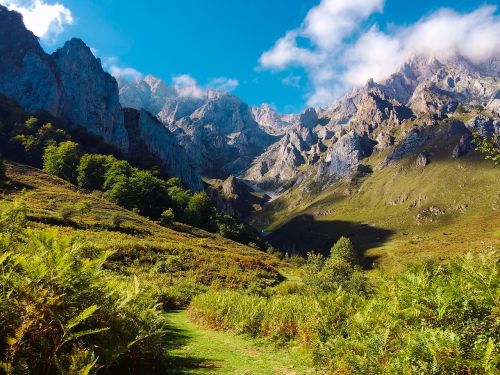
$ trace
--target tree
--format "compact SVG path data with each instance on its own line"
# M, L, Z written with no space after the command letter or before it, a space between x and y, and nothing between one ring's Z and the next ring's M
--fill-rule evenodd
M483 137L477 133L473 134L473 142L475 146L476 151L482 153L487 160L492 160L496 165L500 165L500 134L494 134L490 141L487 137Z
M105 174L105 180L103 186L103 190L108 190L112 188L114 184L118 182L119 180L123 180L123 177L128 178L133 174L136 169L130 165L127 161L119 160L114 160L108 169Z
M210 218L213 211L213 207L211 202L208 196L205 192L200 192L202 193L197 193L192 196L187 205L186 212L191 223L198 226L206 228L210 223Z
M80 162L77 168L77 183L80 188L91 190L102 190L104 185L107 172L116 160L113 156L96 154L86 154L81 157Z
M161 225L169 227L167 226L171 226L175 219L175 215L172 209L173 208L168 208L168 209L164 211L161 215L160 220Z
M75 182L76 178L76 171L79 160L79 145L71 141L61 142L58 146L52 145L46 147L43 158L43 169L48 173L59 177L71 182Z

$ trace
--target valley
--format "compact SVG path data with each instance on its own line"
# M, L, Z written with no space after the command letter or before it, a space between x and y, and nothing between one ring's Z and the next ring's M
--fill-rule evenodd
M496 7L483 6L468 14L442 10L389 37L375 22L363 36L356 35L348 22L337 30L338 18L356 22L383 10L383 0L322 0L310 9L301 27L291 30L260 58L252 81L213 76L203 85L187 74L173 75L170 81L130 68L120 68L118 57L98 57L100 51L78 37L56 46L33 31L31 13L15 2L0 1L0 322L0 374L88 375L93 374L319 374L497 374L500 370L500 51L498 39L500 24ZM249 104L234 90L241 84L254 89L264 80L282 75L280 85L302 90L302 109L283 115L273 103ZM435 26L433 17L453 17L458 28L477 24L469 19L486 18L483 29L475 30L474 48L460 48L455 40L445 52L428 47L433 38L409 38ZM154 60L155 71L184 56L171 50L167 60ZM331 45L316 39L325 32L347 34ZM66 8L37 0L29 11ZM366 37L375 45L383 40L384 49L360 51ZM62 15L46 27L49 32L61 35ZM290 63L299 76L281 74ZM350 64L360 52L367 59ZM389 51L393 59L377 61ZM324 24L318 18L334 15Z

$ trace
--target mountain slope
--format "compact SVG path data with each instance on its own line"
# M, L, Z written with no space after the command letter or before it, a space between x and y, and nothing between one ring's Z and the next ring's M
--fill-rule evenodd
M392 148L376 153L362 161L364 168L356 170L336 182L324 184L314 179L292 189L273 202L264 211L254 214L254 224L270 232L268 239L283 250L302 253L313 250L327 252L335 241L342 235L351 237L357 248L364 257L364 266L370 266L374 261L395 269L406 263L429 257L445 259L467 251L483 251L487 248L500 248L500 170L473 151L457 159L452 156L463 135L451 132L453 124L441 123L428 130L429 140L401 158L382 167L393 152ZM428 156L425 163L418 162L424 153Z
M167 256L178 255L182 260L182 266L176 273L175 279L179 283L186 282L204 285L208 285L214 282L231 287L250 285L270 285L280 278L275 268L279 265L279 260L257 250L192 227L176 223L175 230L163 227L143 217L119 207L104 199L98 194L89 194L78 190L72 185L63 180L50 176L37 169L20 164L7 162L7 176L11 182L2 188L3 198L0 202L0 208L17 197L25 198L29 211L30 226L37 229L54 228L60 232L82 240L103 250L109 250L114 252L108 265L112 269L127 273L134 269L142 273L147 272L150 267ZM64 209L70 206L74 208L81 201L89 202L92 208L90 213L79 215L67 220L61 216ZM123 222L116 228L112 223L113 216L119 216Z

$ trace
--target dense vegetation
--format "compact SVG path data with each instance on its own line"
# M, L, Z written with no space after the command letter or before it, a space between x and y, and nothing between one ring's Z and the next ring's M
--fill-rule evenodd
M75 184L80 188L90 191L104 191L107 198L125 208L136 211L142 215L158 220L165 225L171 225L175 220L199 227L212 232L217 232L226 237L244 243L257 243L263 246L256 233L249 227L239 222L232 217L216 210L206 193L194 193L183 187L178 177L165 180L153 163L148 170L136 168L127 161L122 159L118 152L105 146L100 139L85 133L82 129L69 128L64 122L45 113L38 113L36 117L30 115L4 98L0 98L0 151L10 159L43 169L47 172Z
M3 339L0 345L0 367L8 374L18 374L35 369L39 373L90 374L99 369L105 370L122 368L123 371L131 371L139 367L145 369L160 362L163 351L162 341L165 322L153 293L144 291L136 278L118 277L103 270L103 265L111 253L100 251L93 246L58 234L54 230L36 231L25 229L28 211L23 201L16 201L3 210L0 220L0 321L0 335Z
M500 353L498 348L500 331L500 269L495 255L464 256L446 266L430 263L416 265L396 276L382 273L369 282L354 266L355 258L347 240L343 239L332 250L332 257L326 258L310 253L304 272L304 283L285 283L259 294L234 291L214 291L195 297L190 307L192 316L214 328L226 329L259 337L269 337L277 341L297 340L308 348L316 366L330 373L373 374L379 373L400 374L422 373L427 374L495 374L500 370Z

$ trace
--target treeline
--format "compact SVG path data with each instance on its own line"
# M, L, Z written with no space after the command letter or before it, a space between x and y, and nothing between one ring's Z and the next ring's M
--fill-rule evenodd
M500 284L500 270L497 254L469 254L445 266L430 262L417 265L395 276L381 272L369 280L357 267L355 254L349 241L344 238L333 248L331 257L310 254L303 270L303 283L285 282L262 293L251 293L243 291L213 291L194 297L190 307L191 316L211 327L272 339L279 343L292 340L305 346L310 354L315 367L322 373L338 374L498 374L500 370L499 336L500 332L499 306Z
M77 129L75 138L65 123L59 119L52 118L46 113L37 114L41 119L31 116L13 102L0 97L0 150L3 155L12 160L43 169L47 172L75 184L80 188L90 191L102 191L107 199L123 207L155 220L166 226L170 226L176 221L195 226L245 244L259 244L260 240L252 229L232 217L217 210L204 192L194 193L184 187L178 178L163 179L159 168L143 169L137 168L122 158L120 154L105 144L97 137L87 134L81 129Z

